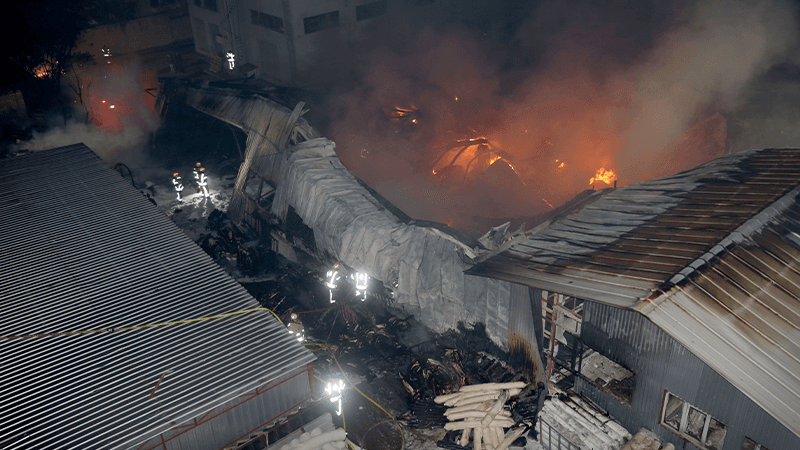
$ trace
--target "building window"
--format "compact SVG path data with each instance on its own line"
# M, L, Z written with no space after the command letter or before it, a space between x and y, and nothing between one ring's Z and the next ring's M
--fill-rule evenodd
M204 21L198 18L192 17L193 34L197 48L202 51L207 52L211 49L209 49L207 34L206 25Z
M251 10L251 22L256 25L284 34L284 22L282 18L268 14L253 10Z
M578 362L578 368L581 378L589 382L598 389L613 397L628 406L632 406L632 399L635 386L635 374L616 362L593 350L591 349L581 353Z
M382 0L369 3L365 4L356 6L356 20L361 21L366 20L377 17L382 16L386 13L387 5L387 0Z
M768 448L756 442L749 438L745 437L744 443L742 447L742 450L769 450Z
M667 429L701 449L708 450L722 450L727 426L715 418L678 398L669 392L665 391L660 423Z
M218 7L217 0L193 0L194 6L201 7L214 12L218 12ZM165 4L165 0L151 0L151 2L159 1L161 4ZM172 0L168 2L175 2Z
M305 34L309 34L340 26L339 25L339 12L337 11L332 12L315 16L304 18L304 30Z

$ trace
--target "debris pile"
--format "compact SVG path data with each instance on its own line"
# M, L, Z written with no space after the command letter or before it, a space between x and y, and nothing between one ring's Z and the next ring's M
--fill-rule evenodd
M282 446L280 450L293 450L297 449L308 450L322 449L327 450L331 450L335 449L340 450L345 449L347 445L346 440L346 433L344 429L340 428L327 432L322 432L320 428L315 428L309 432L303 432L299 437L294 439L288 444Z
M566 393L555 388L557 392L545 403L540 415L540 424L539 437L541 442L557 441L557 435L561 435L580 448L584 448L596 450L617 450L627 441L631 438L631 434L605 413L573 393Z
M633 438L624 445L621 450L674 450L675 448L673 444L669 443L662 445L657 436L652 431L642 428L633 437Z
M447 431L458 430L461 434L459 442L462 447L466 447L472 434L473 448L479 450L484 447L488 450L502 450L506 448L528 428L524 426L518 427L506 436L505 429L513 427L515 423L511 416L511 411L506 408L506 403L510 397L519 394L526 385L526 382L513 382L509 383L491 383L462 386L458 392L436 397L434 402L451 407L444 412L449 422L443 426Z

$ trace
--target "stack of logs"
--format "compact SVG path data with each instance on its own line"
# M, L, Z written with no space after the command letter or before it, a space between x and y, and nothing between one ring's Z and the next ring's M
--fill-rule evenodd
M514 422L511 417L511 413L505 408L505 404L511 396L518 395L527 384L523 382L512 382L510 383L492 383L462 386L458 392L439 396L433 400L437 403L452 407L444 412L449 422L445 424L445 430L463 430L459 444L464 447L469 443L471 433L473 437L473 450L504 450L527 430L527 425L522 425L512 430L506 435L504 429L514 427Z

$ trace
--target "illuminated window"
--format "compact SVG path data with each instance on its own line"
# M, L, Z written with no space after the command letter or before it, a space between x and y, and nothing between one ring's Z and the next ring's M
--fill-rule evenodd
M727 429L726 425L706 413L687 403L665 390L665 394L661 416L661 425L701 449L708 450L722 450L723 444Z
M768 448L756 442L751 439L746 437L744 440L743 447L742 445L742 450L769 450Z
M256 25L275 31L282 34L284 33L284 22L282 18L268 14L253 10L251 10L251 22Z
M337 11L332 12L315 16L304 18L304 30L305 34L309 34L340 26L339 25L339 12Z
M356 20L361 21L366 20L377 17L382 16L386 13L387 5L387 0L382 0L380 1L376 1L374 2L356 6Z

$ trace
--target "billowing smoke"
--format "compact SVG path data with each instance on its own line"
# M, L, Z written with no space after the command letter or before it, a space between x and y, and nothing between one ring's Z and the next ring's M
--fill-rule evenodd
M793 6L780 1L755 2L747 5L719 1L688 3L656 2L625 2L601 8L573 2L553 2L538 6L503 46L463 30L427 31L415 37L416 51L402 54L388 50L376 51L366 64L360 89L329 98L327 110L335 114L327 133L337 142L337 152L348 167L411 216L465 227L481 223L476 217L532 216L564 202L588 188L600 169L614 172L622 186L687 169L723 154L732 147L727 141L729 116L735 112L744 89L750 89L775 63L785 61L798 38ZM459 140L484 137L490 150L503 157L484 174L466 173L463 166L445 176L434 175L434 166ZM613 183L613 178L593 183L600 189ZM494 166L505 163L501 171Z
M150 133L155 131L159 125L158 117L153 112L152 103L148 104L144 84L150 74L142 71L140 65L134 60L123 61L113 60L108 64L102 60L95 64L76 65L75 70L66 76L65 87L72 95L73 116L64 123L64 117L59 117L52 121L53 126L44 131L34 132L31 140L18 144L16 148L37 151L83 142L110 164L121 162L134 166L141 166Z

